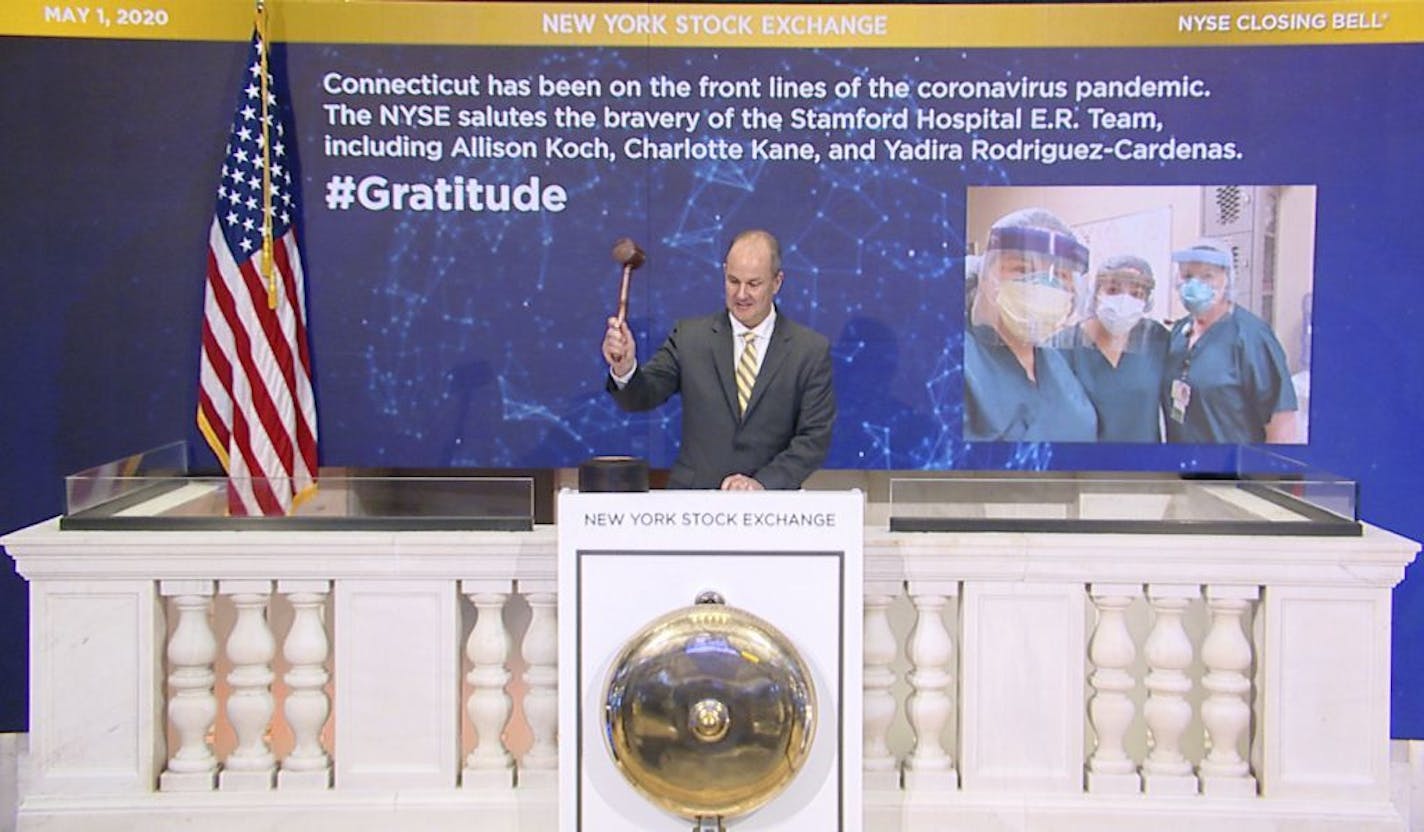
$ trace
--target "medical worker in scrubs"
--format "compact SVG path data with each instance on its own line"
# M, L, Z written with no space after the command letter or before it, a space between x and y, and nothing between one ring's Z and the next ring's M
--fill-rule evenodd
M1269 326L1255 315L1231 301L1235 268L1230 247L1220 241L1205 239L1172 255L1177 268L1176 289L1189 315L1172 328L1168 350L1162 399L1168 441L1192 443L1297 443L1297 403L1284 350Z
M979 283L973 297L970 325L964 348L965 411L963 436L966 441L1014 441L1095 442L1098 426L1093 406L1061 352L1048 344L1065 325L1074 309L1075 289L1087 268L1088 250L1062 220L1044 209L1022 209L1000 219L991 227L981 263Z
M1169 331L1160 323L1147 317L1156 283L1150 264L1141 258L1125 255L1109 258L1100 265L1094 277L1090 306L1090 317L1073 327L1062 340L1065 356L1096 411L1098 442L1162 442L1162 425L1160 399Z

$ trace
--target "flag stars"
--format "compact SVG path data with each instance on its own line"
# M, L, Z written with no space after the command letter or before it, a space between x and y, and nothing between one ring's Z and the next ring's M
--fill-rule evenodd
M261 244L265 226L270 226L278 236L294 221L298 206L293 175L286 160L285 132L278 89L270 73L264 73L259 59L249 65L249 80L239 85L238 110L232 125L218 189L218 207L216 218L228 237L228 244L235 253L253 253ZM263 45L254 44L259 56L266 49Z

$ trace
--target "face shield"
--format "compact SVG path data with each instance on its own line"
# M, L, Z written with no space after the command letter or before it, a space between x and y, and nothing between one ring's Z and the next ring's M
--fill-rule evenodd
M1229 299L1234 277L1234 266L1231 251L1226 245L1215 241L1202 241L1187 249L1175 251L1171 257L1176 267L1175 285L1179 296L1186 310L1193 315L1202 315L1218 304Z
M1088 249L1068 234L1038 227L1004 227L991 230L983 261L974 318L974 324L994 326L1000 337L1034 345L1044 344L1067 323L1073 311L1076 288L1087 271Z

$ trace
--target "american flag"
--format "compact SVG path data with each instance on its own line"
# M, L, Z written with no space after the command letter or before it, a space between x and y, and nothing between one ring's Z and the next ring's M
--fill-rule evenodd
M303 273L293 222L300 210L290 164L292 153L283 119L285 94L277 88L268 69L261 7L225 155L209 237L197 421L200 429L228 474L228 509L232 515L285 515L314 489L317 466L317 429L308 344Z

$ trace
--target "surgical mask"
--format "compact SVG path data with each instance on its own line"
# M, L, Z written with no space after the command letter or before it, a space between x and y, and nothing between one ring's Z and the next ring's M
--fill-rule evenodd
M1209 283L1198 278L1190 278L1180 285L1179 294L1187 311L1194 315L1203 313L1211 307L1216 301L1216 289Z
M1008 333L1023 341L1036 345L1044 343L1059 329L1072 310L1072 293L1056 285L1047 273L1022 279L1001 282L998 287L997 302L1000 314L1000 322Z
M1100 323L1113 335L1121 336L1129 333L1145 315L1147 301L1128 294L1100 295L1097 299L1096 316Z

